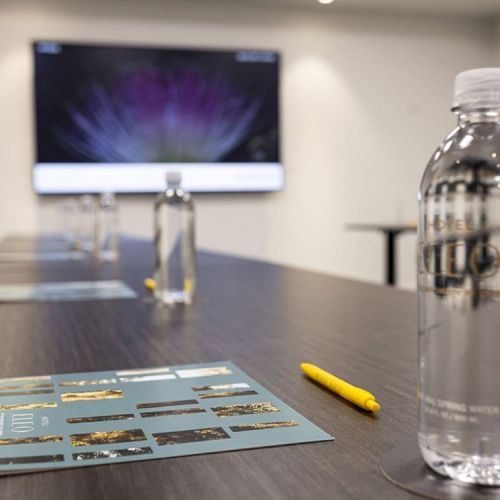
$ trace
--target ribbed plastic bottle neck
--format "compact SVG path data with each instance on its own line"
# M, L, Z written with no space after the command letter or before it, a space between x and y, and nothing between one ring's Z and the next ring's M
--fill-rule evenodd
M500 124L500 108L483 109L465 108L459 108L454 110L458 117L458 126L463 127L468 126L474 124L486 123L495 124Z

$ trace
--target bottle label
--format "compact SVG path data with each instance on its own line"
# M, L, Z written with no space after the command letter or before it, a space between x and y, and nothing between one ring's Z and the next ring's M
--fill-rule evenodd
M491 286L500 269L500 250L492 241L491 233L487 229L475 230L469 221L455 219L447 221L436 219L424 226L425 236L419 245L418 256L419 291L437 293L441 295L460 295L486 297L492 298L500 296L500 291Z
M451 422L461 423L480 424L484 418L493 417L498 417L500 414L500 409L497 405L471 404L461 403L449 400L432 397L428 395L424 395L420 393L419 398L424 412L429 416L439 418Z

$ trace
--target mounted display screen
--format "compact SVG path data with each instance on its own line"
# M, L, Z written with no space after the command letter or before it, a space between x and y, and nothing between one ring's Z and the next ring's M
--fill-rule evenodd
M120 46L83 45L44 41L33 44L36 112L36 160L33 176L35 192L48 194L108 192L123 193L159 192L164 189L166 171L181 172L183 186L192 192L255 191L275 191L283 187L283 169L280 161L279 112L279 56L276 52L247 50L229 51L193 50Z

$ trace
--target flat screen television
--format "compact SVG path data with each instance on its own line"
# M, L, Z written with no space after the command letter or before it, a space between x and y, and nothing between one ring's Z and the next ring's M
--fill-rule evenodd
M188 49L77 44L52 41L33 42L36 119L36 159L33 172L34 191L43 194L96 193L105 191L119 193L149 193L164 190L166 171L181 172L183 186L192 192L259 191L276 191L283 187L283 169L280 158L279 109L279 54L273 51L251 50L194 50Z

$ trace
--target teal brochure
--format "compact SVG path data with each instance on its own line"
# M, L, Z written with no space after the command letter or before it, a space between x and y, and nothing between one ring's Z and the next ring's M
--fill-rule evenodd
M52 375L0 379L0 474L8 474L172 457L292 444L332 440L331 436L317 427L249 377L230 361L213 363L143 369Z
M0 285L0 302L21 302L26 301L49 302L93 300L128 299L137 297L137 294L122 281L110 280L103 280L101 281L62 282L31 284L12 284Z
M42 262L65 261L84 260L88 256L82 251L58 251L54 252L31 253L25 252L0 252L0 262L7 262L11 263L18 262Z

